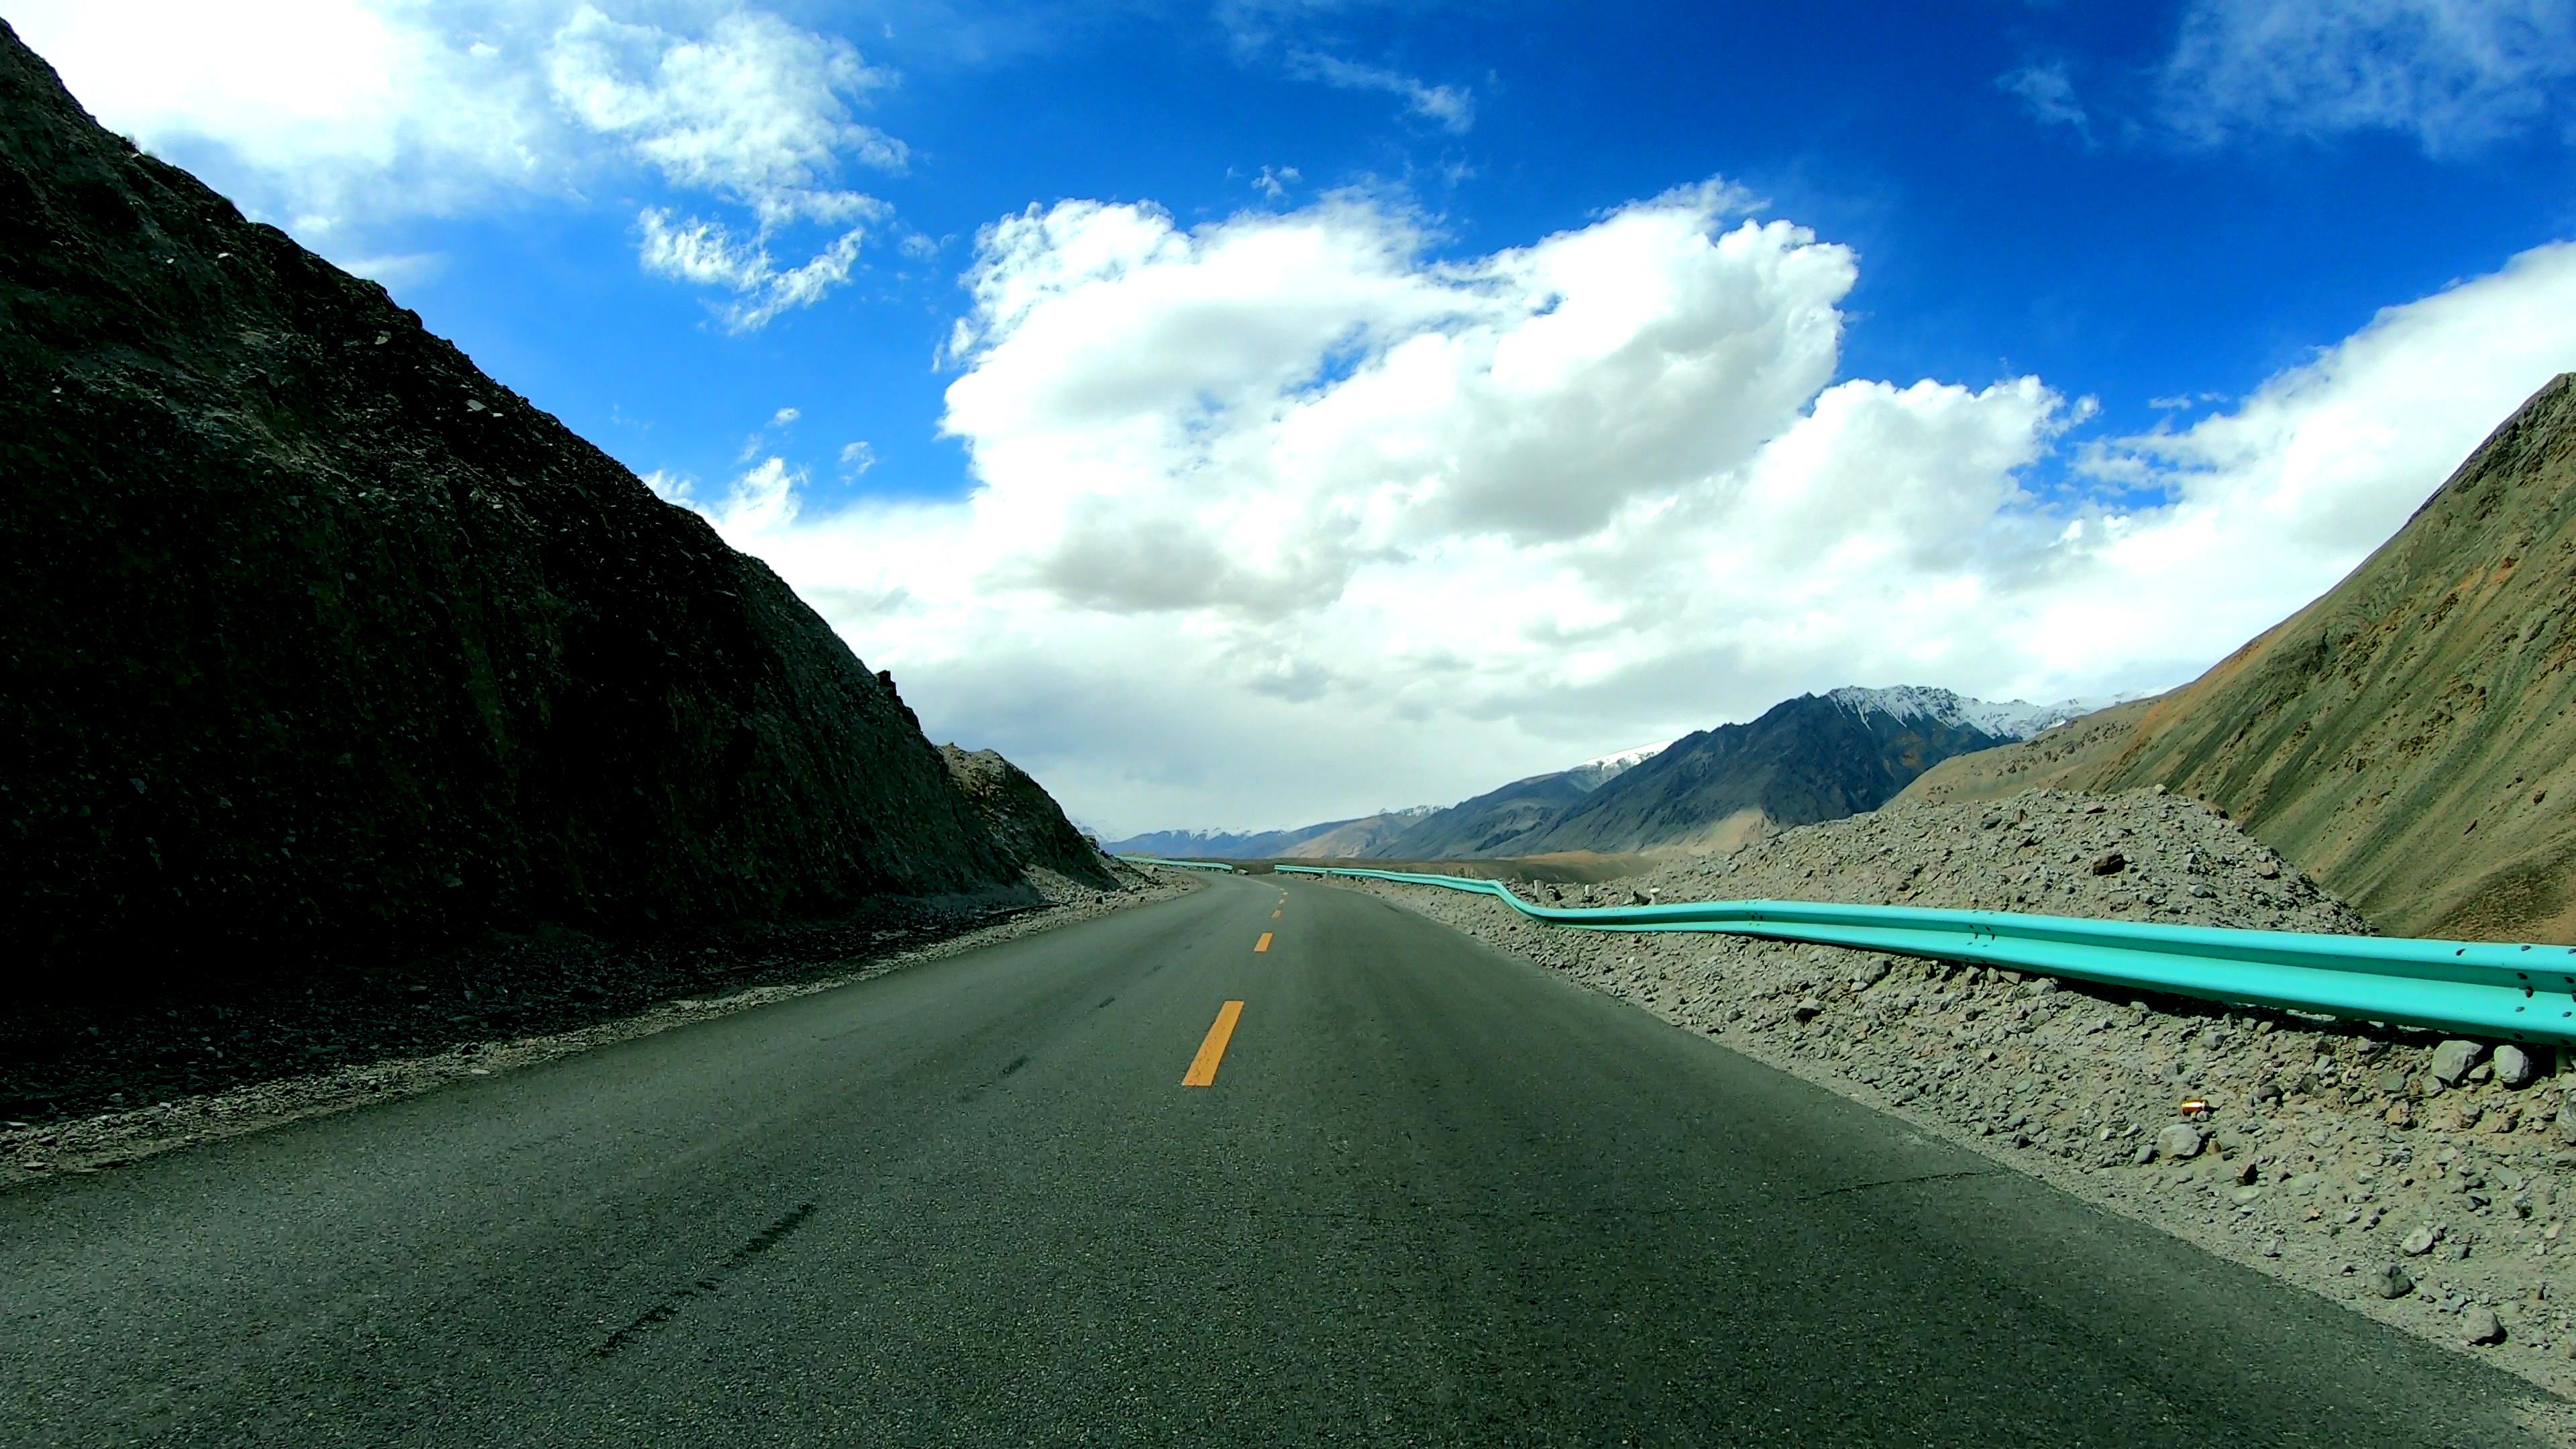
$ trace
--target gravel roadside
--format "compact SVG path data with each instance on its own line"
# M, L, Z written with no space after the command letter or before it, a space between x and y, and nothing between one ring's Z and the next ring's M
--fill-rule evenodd
M2576 1395L2576 1233L2576 1113L2547 1051L2443 1040L2431 1033L2128 992L2008 971L1724 935L1595 932L1541 925L1486 897L1360 879L1332 882L1400 903L2094 1202L2414 1333L2480 1356L2566 1399ZM1594 888L1538 888L1549 902L1786 898L1988 909L2218 926L2370 934L2366 921L2211 809L2151 790L2104 797L2037 790L1996 802L1897 805Z
M1204 885L1189 872L1120 869L1127 888L1105 893L1033 869L1031 880L1047 903L981 926L954 912L923 918L901 932L870 928L858 937L820 925L761 943L774 954L757 961L710 964L707 980L750 977L760 984L724 986L705 995L680 996L561 1030L468 1040L424 1054L384 1056L213 1092L178 1095L146 1105L0 1125L0 1191L61 1174L92 1174L157 1153L425 1092L454 1081L489 1076L698 1021L847 985L916 965L1182 895Z

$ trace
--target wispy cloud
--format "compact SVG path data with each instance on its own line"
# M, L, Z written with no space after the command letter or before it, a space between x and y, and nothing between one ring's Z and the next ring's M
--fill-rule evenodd
M2028 65L1998 77L1996 84L2001 89L2020 98L2028 115L2043 124L2069 126L2089 143L2093 139L2090 119L2084 107L2078 102L2068 66L2063 60Z
M1386 93L1404 100L1407 111L1430 121L1457 135L1472 129L1476 115L1473 95L1461 87L1429 84L1407 74L1392 69L1358 63L1313 50L1292 48L1285 57L1287 74L1342 89Z
M2204 145L2267 133L2321 138L2358 130L2412 135L2428 154L2469 152L2533 127L2566 123L2576 111L2576 0L2193 0L2159 80L2162 117L2179 136Z

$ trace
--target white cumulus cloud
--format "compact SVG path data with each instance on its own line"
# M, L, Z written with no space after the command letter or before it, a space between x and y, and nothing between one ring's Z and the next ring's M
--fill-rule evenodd
M102 123L199 169L248 207L323 235L355 216L450 214L504 193L561 185L566 174L562 146L530 61L544 34L525 6L464 1L439 7L413 0L275 0L257 5L209 5L196 0L15 0L8 20Z
M1934 682L1988 697L2056 698L2178 683L2310 599L2384 538L2501 416L2576 355L2576 246L2532 251L2495 274L2393 309L2223 412L2078 450L2073 488L2037 495L2022 479L2089 410L2032 376L1972 383L1838 377L1839 342L1858 259L1714 182L1617 208L1584 227L1487 254L1447 258L1423 217L1360 195L1185 227L1151 206L1074 201L1005 218L979 236L944 427L969 448L977 486L964 500L874 499L832 512L799 506L797 470L771 457L706 510L732 541L772 562L876 666L894 668L934 733L1001 747L1103 827L1284 824L1401 800L1437 803L1624 744L1745 717L1794 692L1846 683Z

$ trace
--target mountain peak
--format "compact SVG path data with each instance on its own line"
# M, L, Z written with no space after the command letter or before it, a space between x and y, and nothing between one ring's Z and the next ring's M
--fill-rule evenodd
M1657 755L1674 743L1671 738L1663 741L1622 750L1586 761L1571 767L1572 771L1606 772L1612 774L1621 772Z
M1884 714L1898 720L1920 720L1952 727L1971 728L2000 739L2025 740L2059 724L2134 696L2095 700L2073 699L2038 705L2023 700L1987 701L1964 696L1943 687L1900 685L1880 688L1849 686L1828 690L1822 697L1858 715Z

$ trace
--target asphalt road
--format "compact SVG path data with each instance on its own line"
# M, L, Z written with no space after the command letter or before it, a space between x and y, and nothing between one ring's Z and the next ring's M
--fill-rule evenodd
M2524 1443L2511 1409L2535 1389L2054 1192L1380 901L1325 885L1226 879L1188 897L474 1084L0 1195L0 1443L33 1444L1386 1444L2419 1445Z

